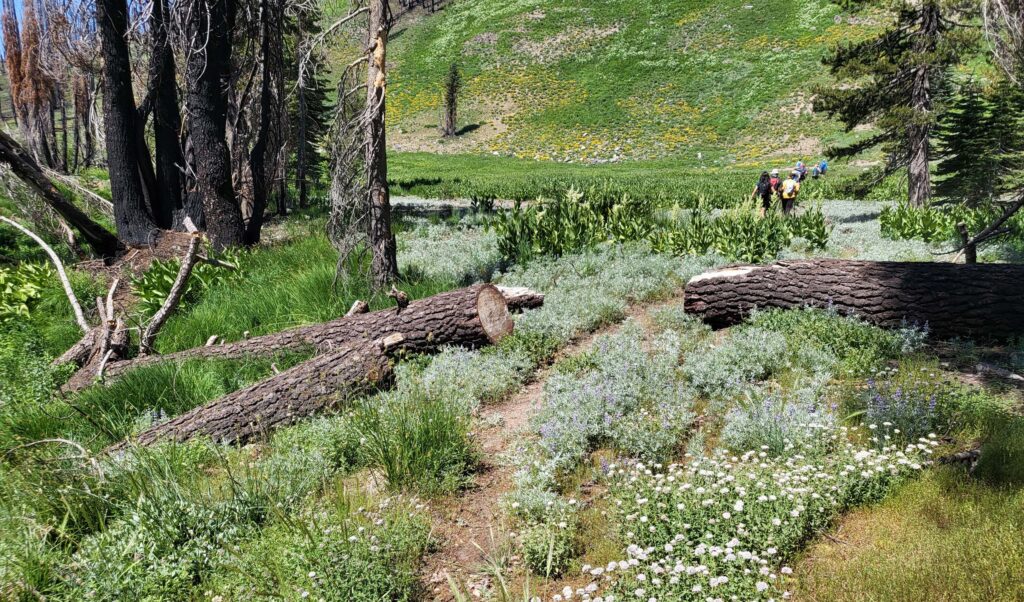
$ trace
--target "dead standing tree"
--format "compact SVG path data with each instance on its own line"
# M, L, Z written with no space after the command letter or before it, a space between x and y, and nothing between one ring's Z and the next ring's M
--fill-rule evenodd
M328 224L328 231L332 242L339 252L338 275L343 277L352 259L356 264L364 251L370 251L371 282L379 291L396 281L398 276L396 239L391 229L391 213L387 174L385 109L386 105L386 47L392 16L386 0L369 0L368 4L357 8L334 24L319 37L321 42L326 36L336 32L345 24L363 15L367 16L367 34L365 52L345 69L339 83L337 110L331 144L331 214ZM357 74L366 63L366 81L362 84Z

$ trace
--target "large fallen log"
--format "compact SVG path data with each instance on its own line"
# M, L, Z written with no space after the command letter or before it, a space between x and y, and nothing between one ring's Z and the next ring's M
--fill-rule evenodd
M898 327L905 324L927 326L932 335L940 338L963 337L1006 339L1024 333L1024 265L848 261L826 259L822 260L789 260L763 266L735 266L705 273L692 278L685 287L684 305L686 311L700 316L707 323L716 328L738 324L755 308L831 307L843 314L854 314L873 324L885 327Z
M445 345L480 346L495 343L512 331L513 326L504 297L492 285L479 285L412 303L399 313L392 309L368 314L359 314L337 322L347 326L345 339L335 336L329 340L332 348L288 370L146 430L137 437L136 442L144 446L163 439L182 441L198 436L205 436L222 443L244 443L305 417L333 409L355 397L387 386L392 380L392 354L411 349L421 352L434 351ZM325 342L306 339L307 345Z
M298 365L275 376L220 398L142 432L134 441L140 445L148 445L161 440L184 441L202 435L223 444L242 444L261 437L278 428L292 424L299 419L336 408L353 398L386 386L392 381L392 367L386 352L400 342L400 334L389 340L347 342L333 351ZM113 449L123 449L128 443L122 443Z
M332 321L294 328L223 345L205 346L163 355L151 355L107 364L103 377L109 381L134 368L158 363L200 358L234 359L273 355L282 351L310 349L320 355L351 341L382 339L399 333L405 338L395 351L414 353L428 353L446 345L473 347L491 344L512 330L512 323L506 302L500 291L492 285L480 284L411 302L404 310L394 308L342 317ZM92 384L95 380L91 373L79 371L65 384L65 390L76 391Z

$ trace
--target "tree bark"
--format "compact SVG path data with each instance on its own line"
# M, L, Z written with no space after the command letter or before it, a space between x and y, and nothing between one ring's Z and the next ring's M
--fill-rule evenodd
M387 0L370 0L369 25L371 55L368 62L368 83L366 141L366 169L369 193L369 237L372 254L371 266L374 284L377 289L383 289L398 279L396 239L391 229L391 213L387 175L386 131L385 120L386 82L386 48L388 33Z
M841 260L791 260L764 266L736 266L706 273L691 279L685 288L685 309L716 328L739 324L754 308L797 308L805 306L834 309L843 314L856 315L872 324L892 328L908 325L926 326L930 334L938 338L969 337L980 339L1007 339L1024 334L1024 265L847 261Z
M175 215L183 212L183 188L181 168L185 163L180 142L182 124L179 109L176 79L176 69L172 50L168 42L169 12L167 0L153 0L150 25L152 39L150 65L153 124L155 163L156 203L159 208L158 226L168 229L183 221L184 215Z
M930 55L935 49L941 26L941 14L938 4L933 0L925 0L921 7L921 25L916 50L920 56L921 64L917 66L914 75L911 101L914 112L913 121L908 127L909 146L908 181L908 199L911 206L921 207L927 205L931 196L930 173L930 142L932 112L931 67L928 63L931 59Z
M155 225L146 205L146 194L140 174L140 160L137 146L139 133L137 111L132 88L130 57L126 36L128 19L126 0L96 0L96 17L102 43L104 96L103 107L107 154L112 194L115 208L115 222L119 238L129 245L145 245L151 242L150 237Z
M282 0L262 0L260 25L261 33L261 53L262 71L260 97L260 123L256 141L250 154L250 161L253 183L253 204L252 213L246 225L245 242L250 245L258 243L270 193L273 187L274 178L278 175L278 163L281 159L284 140L283 125L284 121L283 48L284 5Z
M105 257L114 257L124 248L116 236L94 221L67 198L42 171L38 164L29 152L3 131L0 131L0 161L9 164L14 174L24 182L64 219L79 231L85 241L96 254Z
M205 436L220 444L242 444L261 437L274 430L294 423L302 418L337 408L353 398L373 392L392 382L392 368L384 341L355 340L344 344L335 350L294 367L280 374L228 395L142 432L135 440L138 445L149 445L161 440L185 441L198 436ZM112 449L124 449L124 443Z
M184 8L189 16L186 26L192 47L186 67L186 77L188 88L186 100L198 185L202 198L207 233L214 248L218 250L243 244L244 240L244 227L241 211L236 201L232 180L231 160L226 138L226 123L228 107L227 87L230 81L231 57L231 35L234 19L234 0L189 0Z
M170 354L148 356L112 363L106 368L107 379L114 378L134 368L164 362L200 358L235 359L256 356L269 356L284 350L314 349L318 352L325 352L356 340L375 340L398 334L403 335L403 341L395 350L413 353L432 352L445 345L477 347L494 343L512 330L513 326L505 299L495 286L484 284L439 294L428 298L412 302L403 310L389 309L339 318L329 322L294 328L223 345L198 347ZM77 390L92 383L92 376L81 381L76 374L67 384L67 390Z

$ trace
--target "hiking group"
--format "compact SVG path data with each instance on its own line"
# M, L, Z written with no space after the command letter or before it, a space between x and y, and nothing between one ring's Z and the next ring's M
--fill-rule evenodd
M774 169L770 172L763 171L752 194L752 198L760 197L762 202L761 215L765 215L771 208L772 201L775 196L779 198L784 216L792 212L801 187L801 183L807 178L808 170L803 161L798 161L785 180L781 180L778 169ZM828 169L827 161L823 159L813 167L811 174L812 178L816 179L825 174Z

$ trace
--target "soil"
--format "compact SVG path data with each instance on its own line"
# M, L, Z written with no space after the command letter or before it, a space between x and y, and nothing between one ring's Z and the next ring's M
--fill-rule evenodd
M514 467L502 461L503 457L522 436L528 436L528 423L541 403L545 384L554 369L550 366L539 370L523 389L499 403L482 408L477 424L484 425L475 433L483 460L472 486L460 496L434 504L431 511L436 547L425 559L421 572L426 599L442 602L451 602L456 600L449 583L449 577L472 596L479 597L490 589L491 577L484 571L488 556L506 545L511 532L504 520L500 499L513 488ZM582 336L559 352L554 360L579 354L591 348L597 337L615 332L623 325L619 322ZM678 302L682 295L681 291L667 301L630 307L625 316L645 322L648 312L655 307Z

